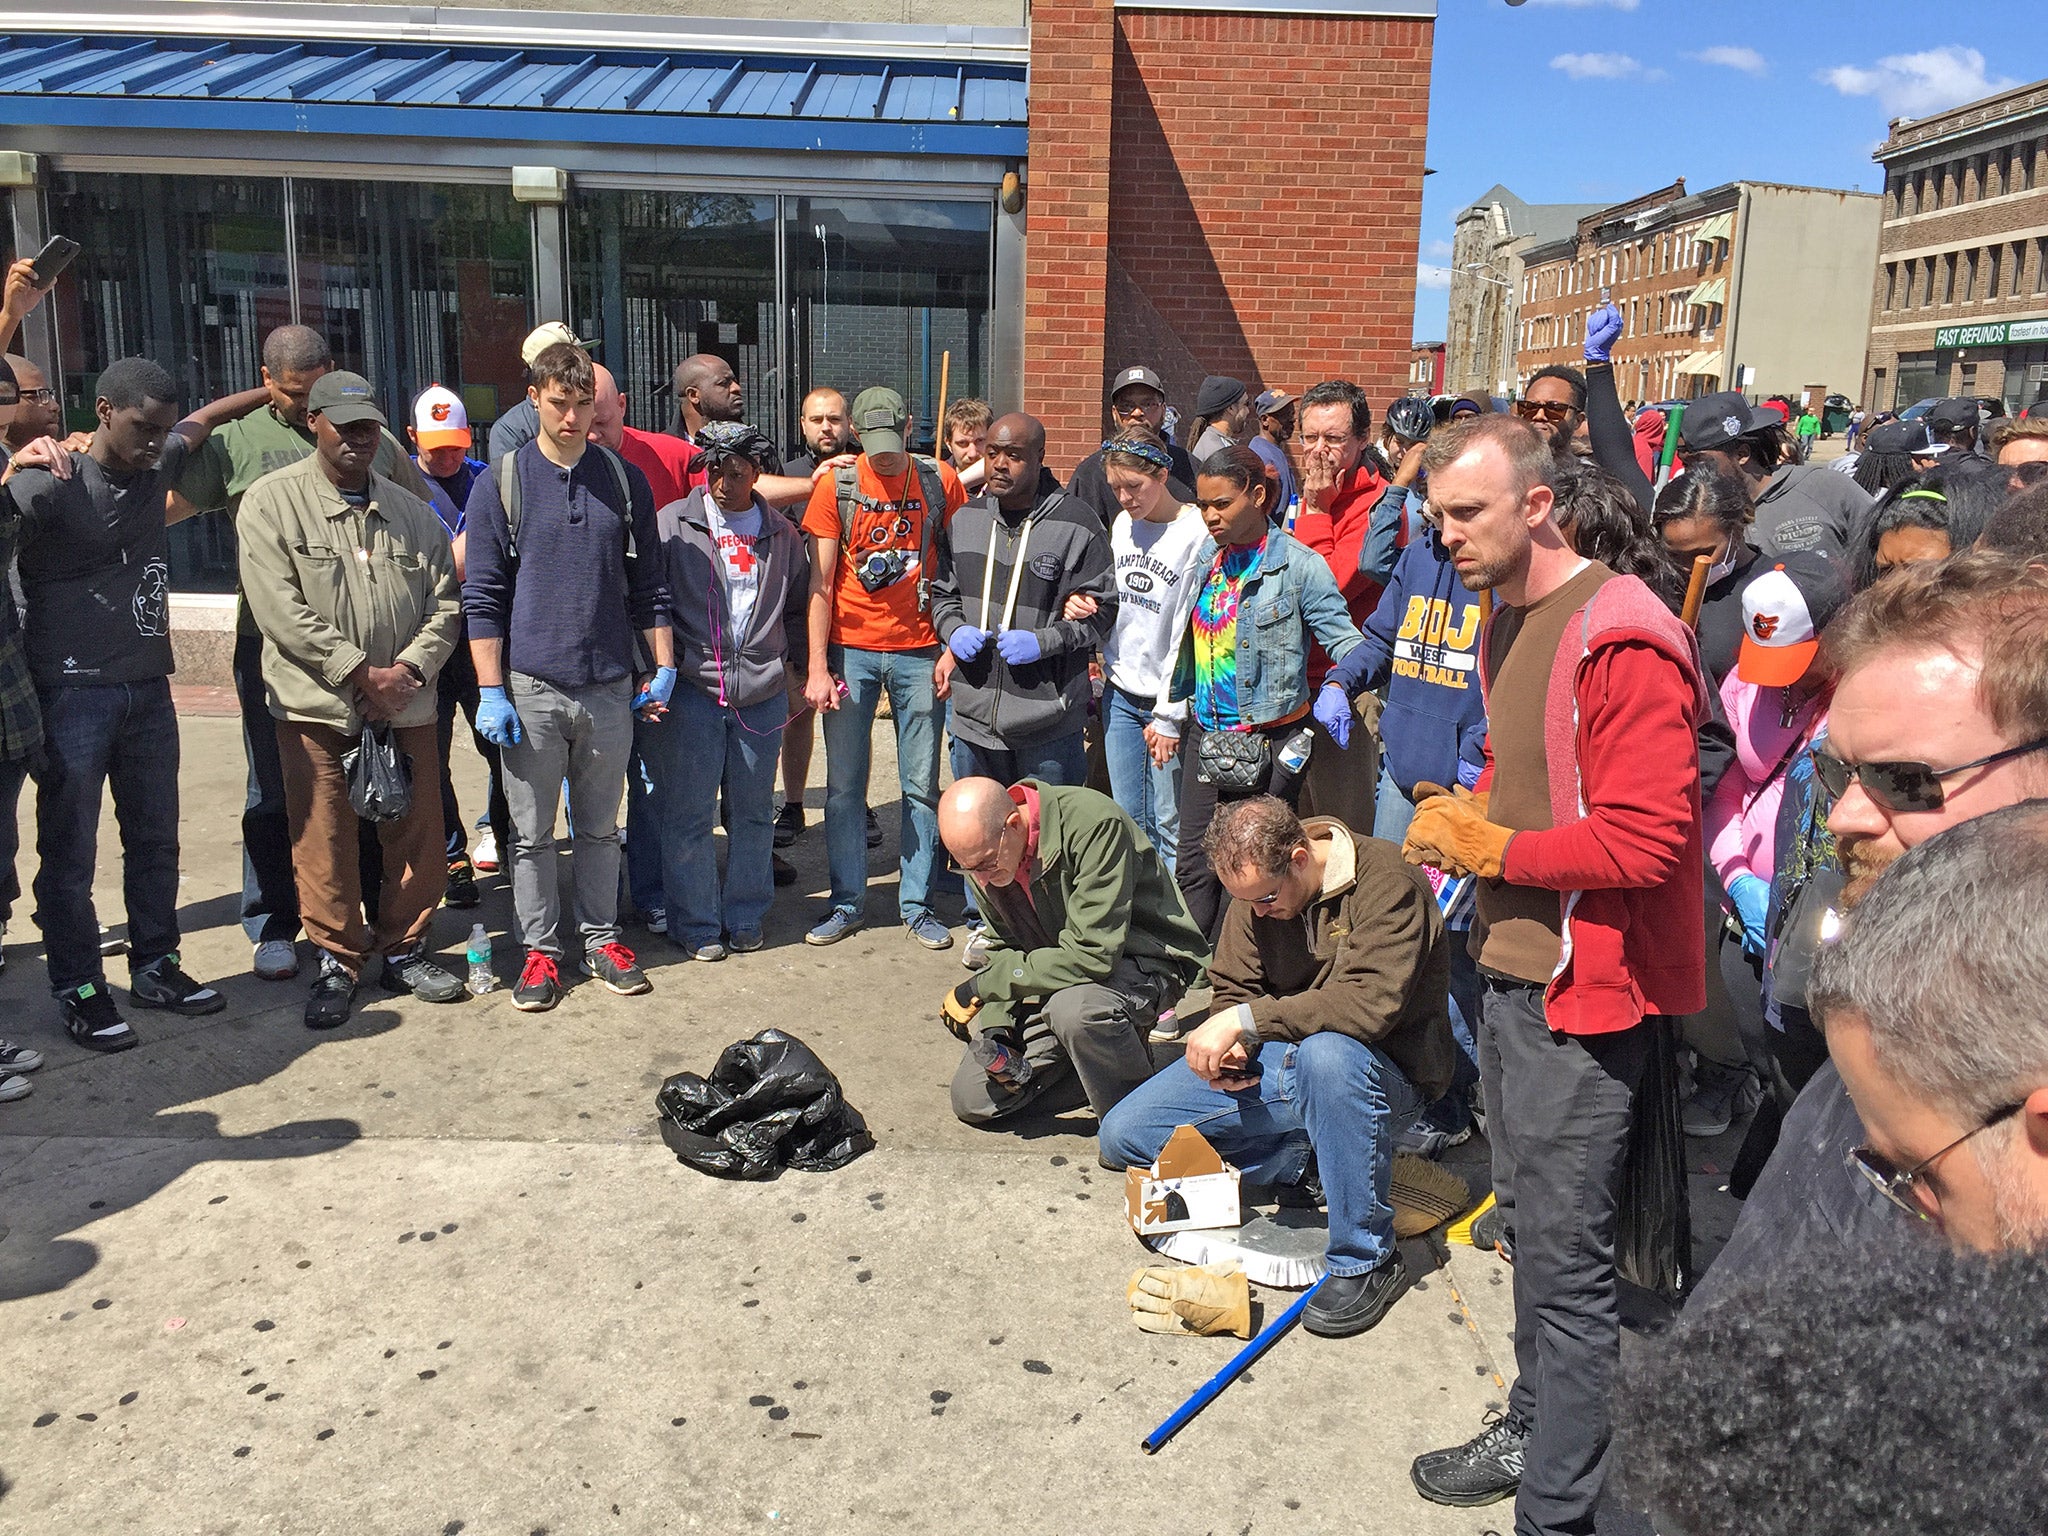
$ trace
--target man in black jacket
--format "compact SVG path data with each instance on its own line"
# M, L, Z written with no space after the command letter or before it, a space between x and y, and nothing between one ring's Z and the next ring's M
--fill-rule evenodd
M1166 393L1161 377L1149 367L1131 366L1116 375L1110 391L1111 435L1142 425L1165 439ZM1103 453L1099 450L1078 464L1067 486L1067 494L1092 509L1104 531L1112 526L1120 507L1105 477ZM1169 492L1181 505L1194 501L1195 467L1187 450L1167 440L1167 451L1174 461L1168 477Z

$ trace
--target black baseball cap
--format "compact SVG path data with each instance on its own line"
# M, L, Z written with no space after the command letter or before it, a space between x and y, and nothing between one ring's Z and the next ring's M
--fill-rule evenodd
M1167 393L1161 377L1152 369L1138 364L1126 368L1117 374L1112 382L1109 393L1111 399L1127 387L1138 385L1151 389L1163 397Z
M1950 397L1939 400L1929 409L1924 418L1931 428L1976 428L1980 421L1980 410L1976 400L1965 397Z
M1747 435L1780 426L1778 414L1750 405L1739 392L1725 391L1707 395L1685 403L1681 427L1681 441L1684 448L1695 452L1721 448Z
M1925 419L1913 420L1894 420L1874 426L1865 437L1865 445L1868 451L1876 453L1904 454L1917 457L1936 457L1949 452L1949 445L1934 438Z

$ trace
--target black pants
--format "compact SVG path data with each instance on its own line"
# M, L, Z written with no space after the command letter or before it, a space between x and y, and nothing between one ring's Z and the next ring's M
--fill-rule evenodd
M289 942L297 935L300 923L283 775L277 744L276 723L269 710L261 668L263 641L259 635L237 634L232 666L241 711L247 772L247 791L241 825L244 855L241 917L245 933L253 945L275 940Z
M1212 947L1216 943L1229 900L1203 849L1203 839L1220 803L1252 797L1255 793L1272 793L1294 806L1299 800L1303 779L1280 768L1276 759L1283 743L1300 728L1302 720L1257 728L1269 741L1275 760L1269 783L1259 791L1222 793L1199 775L1199 747L1203 731L1190 714L1184 726L1179 804L1180 824L1174 876L1194 922L1207 936Z
M447 856L451 865L467 856L467 825L462 819L452 779L450 757L458 713L467 716L476 749L489 767L488 818L491 831L501 850L509 847L511 824L502 783L498 748L475 729L480 690L466 638L460 639L437 679L441 806Z
M1592 1536L1611 1434L1611 1393L1621 1351L1615 1256L1619 1178L1635 1097L1648 1057L1648 1033L1639 1027L1611 1034L1572 1036L1549 1030L1540 986L1486 978L1479 1041L1496 1199L1514 1236L1515 1350L1519 1369L1509 1408L1531 1428L1514 1521L1517 1536Z

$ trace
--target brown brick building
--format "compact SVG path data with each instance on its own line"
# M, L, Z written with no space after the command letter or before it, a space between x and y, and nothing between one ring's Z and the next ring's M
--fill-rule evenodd
M1886 169L1882 232L1871 305L1868 371L1862 399L1877 409L1899 409L1931 396L1968 395L1999 397L2012 412L2048 394L2048 80L1921 120L1896 119L1875 157Z
M1851 390L1862 374L1866 327L1855 276L1877 248L1877 198L1857 193L1736 181L1690 195L1681 179L1658 191L1587 214L1571 236L1524 250L1516 361L1519 382L1547 364L1582 365L1585 322L1608 288L1625 321L1613 353L1619 392L1625 401L1687 398L1738 386L1754 397L1810 389Z
M1255 390L1347 376L1363 384L1377 409L1407 387L1435 3L1392 0L1338 18L1258 7L1188 10L1081 0L1040 1L1031 8L1032 114L1026 281L1025 405L1048 425L1050 461L1064 468L1098 444L1105 426L1105 380L1133 361L1156 367L1184 414L1204 374L1234 374Z

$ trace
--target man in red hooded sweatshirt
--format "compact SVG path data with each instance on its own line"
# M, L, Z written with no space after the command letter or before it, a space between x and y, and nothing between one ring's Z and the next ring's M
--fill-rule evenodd
M1370 448L1371 413L1363 390L1348 380L1333 380L1312 385L1300 399L1300 509L1290 532L1329 565L1355 625L1363 625L1373 615L1392 564L1392 545L1399 531L1402 497L1396 498L1374 519L1388 485ZM1331 737L1329 725L1319 721L1301 797L1302 814L1335 817L1355 831L1370 835L1376 811L1377 740L1362 733L1347 752ZM1308 683L1313 697L1331 668L1330 659L1316 646L1309 659ZM1365 546L1376 530L1386 547L1383 558L1371 558Z
M1417 1489L1435 1502L1471 1506L1517 1494L1517 1536L1592 1536L1610 1434L1610 1388L1620 1353L1615 1240L1621 1158L1650 1043L1646 1015L1684 1015L1705 1006L1701 815L1696 728L1708 704L1692 635L1641 581L1580 558L1558 531L1550 445L1530 425L1490 415L1433 435L1424 460L1443 543L1465 588L1494 591L1498 604L1481 637L1480 668L1489 724L1485 768L1474 791L1422 796L1403 851L1411 861L1480 877L1471 947L1483 976L1479 1053L1498 1203L1513 1244L1518 1374L1506 1414L1466 1445L1420 1456L1410 1472Z

